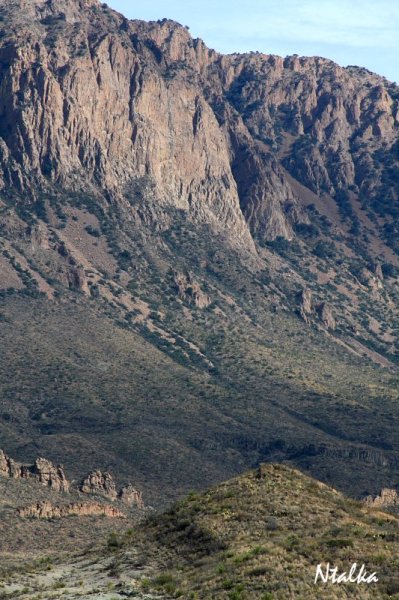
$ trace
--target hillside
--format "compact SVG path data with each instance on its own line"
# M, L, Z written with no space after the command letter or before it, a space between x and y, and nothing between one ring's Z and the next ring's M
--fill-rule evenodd
M86 548L117 532L121 533L146 516L150 510L144 503L139 491L129 486L118 490L116 483L110 473L103 473L97 470L87 474L82 481L69 480L66 473L61 465L56 466L46 459L38 457L32 465L22 465L0 450L0 516L1 530L0 555L1 570L3 574L10 568L15 569L17 565L36 564L47 566L52 560L53 554L61 555L79 548Z
M165 506L189 491L202 489L265 461L288 462L353 495L377 494L382 487L394 487L399 480L398 403L398 259L396 246L398 109L399 87L359 67L342 68L323 58L277 57L257 53L223 56L192 39L187 29L169 20L148 23L129 20L94 0L1 0L0 7L0 331L4 350L0 357L0 438L3 449L23 462L38 453L64 465L76 480L93 468L108 469L142 489L151 506Z
M18 574L10 572L3 578L5 598L11 597L27 600L38 598L55 600L60 597L74 600L78 597L99 599L140 598L161 598L253 600L326 599L386 599L399 597L399 583L396 572L397 564L398 522L397 517L371 509L292 469L281 465L262 465L261 469L243 475L199 494L192 493L162 514L154 514L143 523L122 534L111 536L106 544L60 558L54 557L50 566L38 563L20 568ZM377 573L378 582L370 584L314 584L316 565L329 563L341 571L348 571L355 560L360 567L364 562L368 574Z

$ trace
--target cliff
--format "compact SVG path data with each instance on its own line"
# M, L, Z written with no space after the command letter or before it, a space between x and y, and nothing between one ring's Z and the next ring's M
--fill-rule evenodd
M301 205L301 196L286 171L315 192L334 195L341 190L375 196L381 188L384 169L376 163L378 151L395 160L398 89L377 76L357 68L344 69L322 58L279 57L259 54L223 56L207 49L200 40L193 40L185 28L167 20L156 23L132 22L97 2L56 2L7 0L1 8L3 26L0 58L3 66L1 93L1 178L3 190L11 188L37 198L37 186L50 190L56 186L71 190L85 190L109 198L128 198L136 185L153 198L159 226L163 227L162 207L170 204L186 212L189 218L226 231L245 248L253 250L249 229L257 239L292 238L295 223L309 223ZM140 206L131 209L140 213Z

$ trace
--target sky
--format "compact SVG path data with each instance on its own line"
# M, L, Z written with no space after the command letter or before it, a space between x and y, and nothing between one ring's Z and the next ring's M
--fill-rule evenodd
M193 37L201 37L207 46L223 53L257 51L284 56L291 54L322 56L334 60L343 66L352 65L362 66L399 83L399 0L179 0L108 0L106 4L132 19L156 20L167 17L189 27Z

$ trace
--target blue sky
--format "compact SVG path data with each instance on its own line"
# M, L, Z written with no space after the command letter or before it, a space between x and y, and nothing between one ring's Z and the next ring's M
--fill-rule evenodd
M168 17L188 26L193 36L202 38L208 46L225 53L255 50L284 56L295 53L302 55L318 55L330 58L342 65L360 65L385 76L392 81L399 81L399 0L200 0L108 0L108 5L133 19L155 20Z

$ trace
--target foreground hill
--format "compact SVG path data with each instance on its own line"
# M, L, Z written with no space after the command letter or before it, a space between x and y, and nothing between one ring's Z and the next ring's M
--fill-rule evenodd
M110 536L106 547L98 547L60 560L54 557L51 566L44 571L39 562L29 567L29 572L22 567L18 575L10 573L3 579L5 595L13 591L13 598L28 599L36 597L39 592L42 599L69 598L158 598L262 600L310 599L386 599L399 597L399 581L397 576L399 523L395 516L373 510L290 468L280 465L262 465L261 469L233 479L201 494L192 494L162 514L154 514L142 524L122 535ZM314 582L317 565L321 563L325 569L327 562L341 571L348 571L353 563L365 564L368 573L377 572L378 583L366 584L343 583L337 584Z
M396 234L398 163L398 88L381 77L356 67L342 69L327 59L271 56L260 54L222 56L191 37L187 29L169 20L149 23L129 20L94 0L0 0L0 333L4 350L0 356L0 435L3 448L22 462L39 453L64 465L77 480L94 467L112 470L120 480L134 481L152 505L165 505L189 491L217 483L264 461L288 461L354 495L375 494L383 487L396 485L399 479L398 288Z

